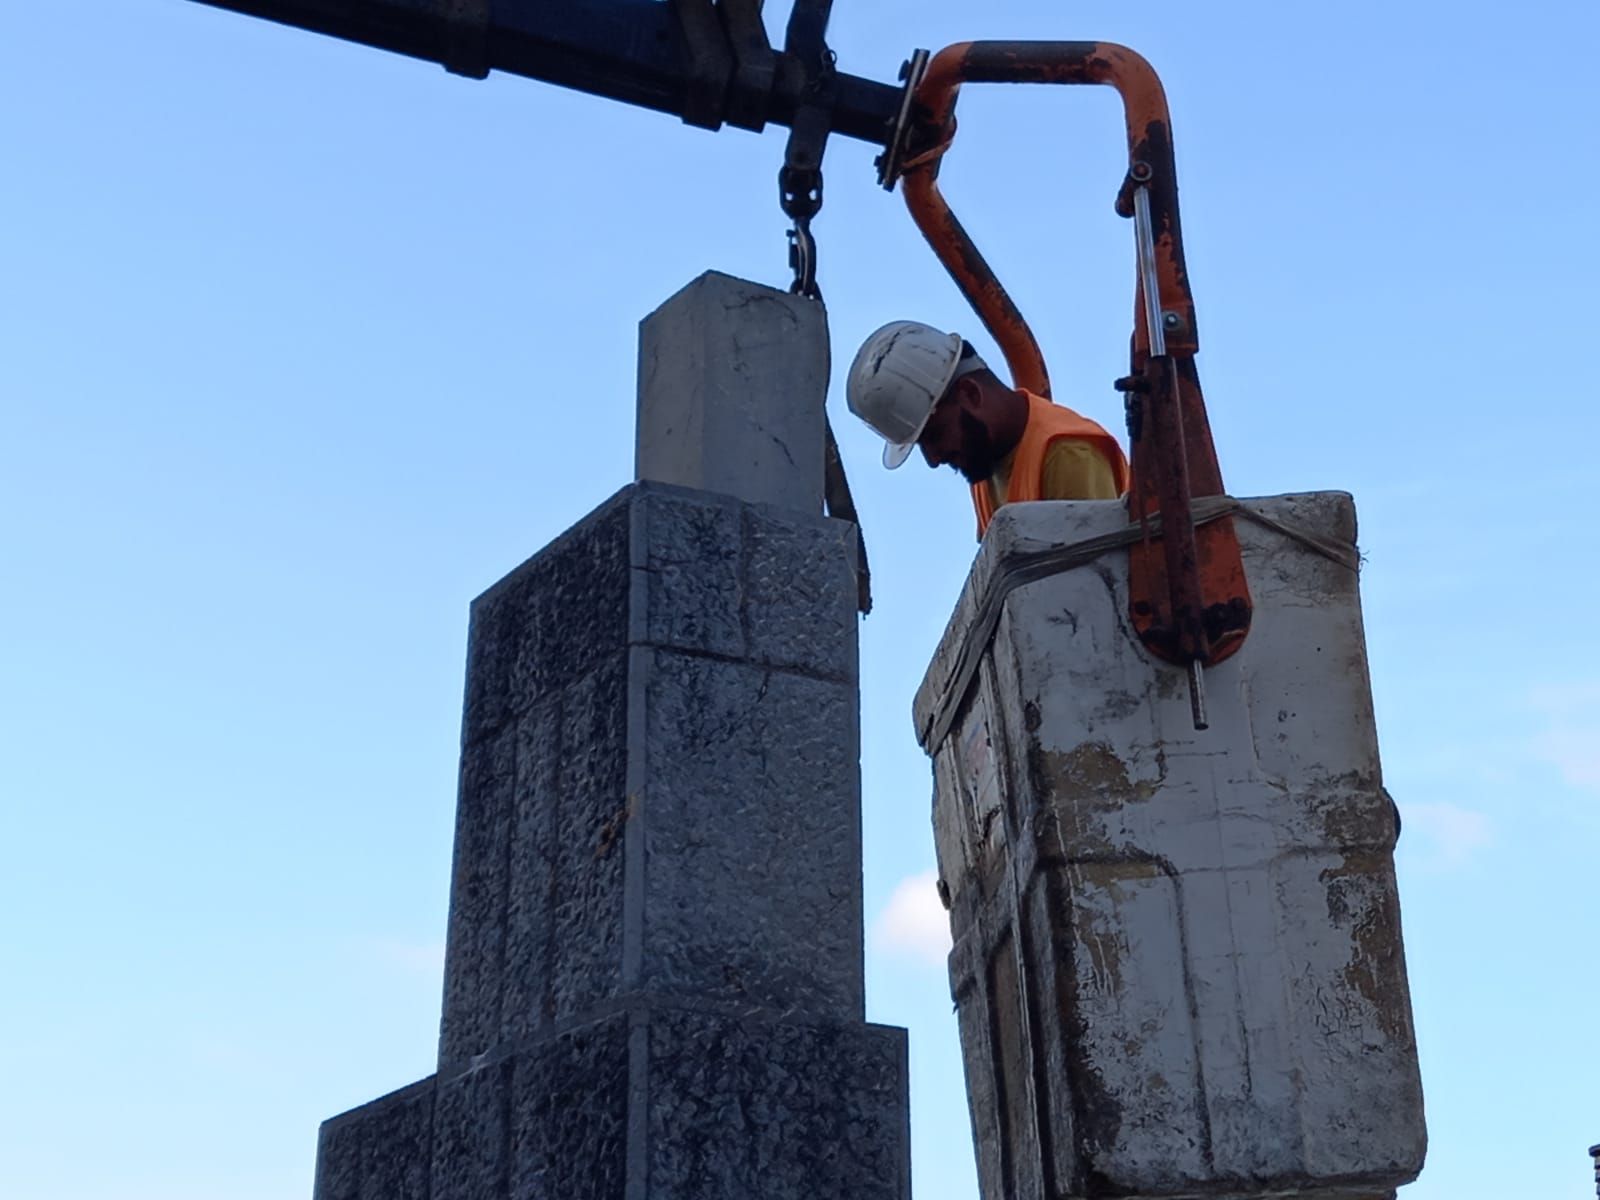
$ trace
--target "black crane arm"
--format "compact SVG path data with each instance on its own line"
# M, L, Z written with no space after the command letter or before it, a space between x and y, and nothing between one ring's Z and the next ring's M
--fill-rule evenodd
M689 123L715 129L725 122L760 130L765 123L792 126L812 72L797 54L769 47L760 20L760 0L261 0L197 0L213 6L439 64L459 74L480 77L497 70L676 115ZM882 146L890 138L902 88L838 72L829 131ZM797 9L815 10L826 6L800 0Z

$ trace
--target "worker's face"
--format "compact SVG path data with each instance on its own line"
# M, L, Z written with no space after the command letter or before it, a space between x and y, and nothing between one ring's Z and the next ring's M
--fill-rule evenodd
M994 442L983 416L981 391L973 380L962 378L940 402L917 442L929 467L949 465L971 483L983 483L992 475L998 457L994 452Z

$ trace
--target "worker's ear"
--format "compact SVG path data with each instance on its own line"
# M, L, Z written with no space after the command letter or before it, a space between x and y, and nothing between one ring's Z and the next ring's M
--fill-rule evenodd
M982 402L983 388L971 374L958 378L952 386L951 395L964 410L976 414Z

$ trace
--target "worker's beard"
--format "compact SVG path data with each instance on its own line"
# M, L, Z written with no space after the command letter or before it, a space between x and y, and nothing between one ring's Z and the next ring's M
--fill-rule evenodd
M994 444L987 425L976 416L962 409L959 414L962 437L962 462L951 464L969 484L980 484L990 479L997 463Z

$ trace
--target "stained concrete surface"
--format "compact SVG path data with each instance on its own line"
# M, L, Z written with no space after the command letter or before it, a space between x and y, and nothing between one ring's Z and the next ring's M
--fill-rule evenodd
M943 705L960 702L959 715L935 753L935 842L955 940L950 962L985 1200L1100 1196L1298 1196L1326 1200L1382 1196L1420 1171L1426 1135L1392 861L1397 824L1381 780L1355 571L1273 530L1236 517L1256 614L1242 651L1206 673L1212 728L1194 730L1183 670L1148 657L1128 626L1126 549L1011 590L969 690L952 698L958 661L986 597L1016 561L1125 526L1120 502L1007 505L993 523L915 706L918 731L927 740ZM1355 510L1345 494L1321 493L1247 501L1248 507L1330 541L1354 546Z

